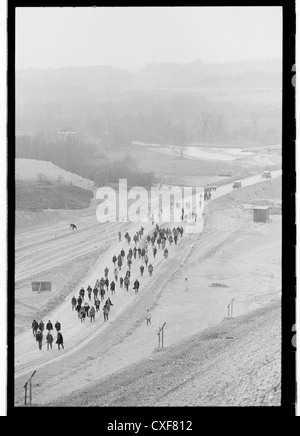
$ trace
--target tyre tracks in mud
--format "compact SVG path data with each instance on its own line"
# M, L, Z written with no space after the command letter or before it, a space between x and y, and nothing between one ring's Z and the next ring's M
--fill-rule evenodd
M57 374L59 362L64 358L64 366L68 366L68 360L70 359L70 368L76 359L76 367L83 365L86 369L86 361L87 356L96 359L100 366L102 360L108 358L113 352L114 348L118 346L125 340L127 340L144 321L144 314L147 308L151 309L158 304L163 291L174 275L180 270L197 245L197 252L204 259L226 242L233 232L239 234L242 223L237 227L237 223L227 221L223 228L215 230L213 229L205 231L204 234L194 236L184 235L177 246L172 246L170 252L170 256L167 260L156 258L155 262L151 257L151 261L154 266L154 276L150 279L148 276L146 281L141 284L141 291L136 295L131 294L126 306L119 311L114 309L111 314L111 322L96 328L94 332L89 332L86 338L79 343L74 337L68 344L68 350L64 350L63 354L54 357L47 360L43 357L16 368L16 377L18 380L17 384L24 382L23 377L31 371L42 368L48 374ZM91 343L94 344L91 351ZM80 350L80 357L77 355ZM136 274L138 274L137 267Z
M56 238L49 240L45 246L45 240L33 245L37 247L35 248L30 244L23 248L16 249L16 253L15 262L16 266L15 277L15 283L17 284L34 276L42 272L48 271L56 267L64 264L84 255L98 251L100 246L105 247L112 242L112 234L113 224L107 225L100 229L95 230L95 224L84 227L76 235L73 231L71 235L61 235Z
M44 388L51 388L52 384L48 380L60 373L61 380L69 375L71 366L88 368L87 356L97 360L97 364L101 364L101 361L113 353L114 348L128 338L144 320L144 315L146 308L154 307L158 302L165 286L172 277L185 263L198 243L197 252L204 259L212 254L222 245L240 234L243 223L239 219L233 220L228 219L224 223L224 227L212 229L205 227L202 233L192 240L193 236L186 235L177 248L175 255L170 257L165 261L157 258L155 262L151 259L154 266L154 279L151 284L145 283L138 295L131 295L126 304L118 310L111 311L111 320L104 326L103 324L92 332L86 330L87 338L76 338L74 334L68 345L68 350L64 350L61 354L49 358L42 357L16 366L16 392L22 390L25 375L37 368L43 368L43 372L40 376ZM112 230L113 234L117 233L116 223L112 223L108 231ZM139 278L139 272L135 275ZM106 331L109 325L109 333ZM127 229L131 231L132 227Z

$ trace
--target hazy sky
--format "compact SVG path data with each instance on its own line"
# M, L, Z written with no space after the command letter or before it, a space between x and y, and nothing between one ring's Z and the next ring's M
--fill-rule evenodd
M198 58L206 62L225 62L233 60L251 60L265 58L280 58L282 50L282 11L280 7L116 7L81 8L59 7L42 7L16 8L16 69L32 67L42 68L51 67L101 65L109 65L120 68L135 69L142 67L149 62L188 62Z

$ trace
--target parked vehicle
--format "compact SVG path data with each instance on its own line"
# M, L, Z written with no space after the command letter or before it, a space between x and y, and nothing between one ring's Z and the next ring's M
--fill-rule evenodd
M242 186L242 182L240 181L235 181L233 184L233 189L237 188L241 188Z
M263 172L261 177L264 178L271 178L272 176L271 172L269 171L265 171Z

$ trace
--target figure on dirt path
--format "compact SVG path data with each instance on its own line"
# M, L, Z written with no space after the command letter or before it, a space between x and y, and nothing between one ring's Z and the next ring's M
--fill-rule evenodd
M123 288L123 284L124 280L121 276L119 282L120 280L120 288Z
M149 260L149 259L147 254L145 254L144 259L146 266L146 268Z
M53 337L51 333L49 332L51 331L49 331L46 337L47 349L48 351L50 347L51 351L52 349Z
M90 310L90 319L91 323L93 321L95 321L95 308L92 306Z
M100 301L97 297L97 299L95 299L96 312L98 312L100 308Z
M189 284L187 276L185 279L185 290L186 292L189 291Z
M115 292L115 283L113 280L110 285L111 294L113 295Z
M119 273L117 266L114 270L114 276L116 283L118 280L118 271Z
M119 242L121 242L121 232L120 231L118 232Z
M38 329L38 324L36 320L34 319L32 323L33 336L35 337L36 335L36 333Z
M92 290L90 286L88 286L87 290L88 294L88 298L90 302L91 300L91 296Z
M72 310L73 312L76 307L76 303L77 301L75 296L73 294L73 296L71 300Z
M105 290L106 289L102 288L100 290L101 301L105 300L104 299L105 294Z
M81 308L79 312L79 317L82 323L84 321L86 316L86 312L84 308L85 307L81 307Z
M141 275L143 278L144 269L144 265L141 265L140 268Z
M39 329L42 333L44 329L44 324L42 320L41 320L38 326Z
M124 280L124 285L126 289L127 292L128 290L128 289L130 281L129 276L128 278L127 274Z
M105 304L103 308L104 321L108 321L108 317L109 311L107 306Z
M149 276L152 276L153 272L153 265L151 264L149 264L148 268Z
M81 304L78 303L76 307L76 311L78 312L78 318L80 318L81 308Z
M47 329L50 333L52 329L53 331L53 326L50 320L49 320L47 324L46 325L46 331Z
M84 299L85 291L83 287L82 287L79 292L79 294L82 299L83 301Z
M105 278L109 277L108 276L109 270L107 266L104 271L105 275Z
M149 310L148 308L145 316L145 317L147 325L147 327L150 323L151 325L151 315Z
M89 311L90 307L87 302L84 304L84 309L86 314L86 318L89 314Z
M38 346L41 351L42 349L43 334L42 331L39 329L38 328L36 335L36 341L38 342Z
M82 303L82 299L80 295L79 296L77 300L77 305L78 303L81 307Z
M58 333L61 329L61 325L60 322L56 321L55 325L55 329L57 330Z
M60 333L62 332L58 332L56 343L58 344L58 350L60 350L60 345L64 350L63 338L62 334Z
M105 303L105 305L108 309L108 311L110 311L110 307L114 305L113 304L110 299L109 296Z
M77 228L75 224L70 224L70 229L74 231L75 230L77 230Z
M139 288L140 284L138 280L137 279L134 281L134 285L133 288L135 291L136 294L139 290Z

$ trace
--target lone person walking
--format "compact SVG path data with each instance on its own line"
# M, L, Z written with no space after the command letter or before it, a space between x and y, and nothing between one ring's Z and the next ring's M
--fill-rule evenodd
M151 325L151 315L149 310L148 308L145 316L145 317L147 325L147 327L150 323Z
M189 282L187 276L185 279L185 290L186 292L189 291Z

